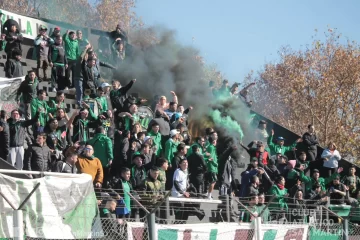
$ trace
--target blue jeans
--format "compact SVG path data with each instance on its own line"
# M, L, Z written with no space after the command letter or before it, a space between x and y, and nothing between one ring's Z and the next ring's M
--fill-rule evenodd
M75 78L75 82L76 94L76 99L79 106L81 106L82 99L83 95L83 79L81 78Z

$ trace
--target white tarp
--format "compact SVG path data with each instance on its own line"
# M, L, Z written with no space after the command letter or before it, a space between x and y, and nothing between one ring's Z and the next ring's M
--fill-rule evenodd
M97 202L94 190L91 176L86 174L82 174L75 178L67 178L48 176L37 179L31 179L27 180L10 177L6 175L0 174L0 190L17 209L37 183L41 183L39 187L24 206L22 209L25 225L25 233L27 237L53 239L75 239L94 238L103 236L98 209ZM13 233L12 207L0 196L0 238L13 238ZM97 226L96 230L93 226Z

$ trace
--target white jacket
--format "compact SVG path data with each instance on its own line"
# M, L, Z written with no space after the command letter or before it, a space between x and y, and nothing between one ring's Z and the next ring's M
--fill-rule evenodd
M322 158L326 158L329 160L324 162L323 166L329 168L337 168L338 166L338 162L341 158L340 153L336 150L332 153L329 149L325 149L322 154L321 157Z

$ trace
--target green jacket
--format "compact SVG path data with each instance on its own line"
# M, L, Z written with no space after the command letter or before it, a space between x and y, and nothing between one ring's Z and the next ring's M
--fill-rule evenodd
M211 154L210 155L209 157L205 157L205 160L207 164L208 172L217 173L218 173L218 157L216 151L216 147L214 145L210 144L207 149L207 152ZM210 162L209 159L212 158L212 159Z
M288 209L288 206L286 202L285 196L288 192L289 191L285 188L282 190L275 184L270 188L269 193L271 195L275 195L275 197L273 201L269 206L270 210L273 209Z
M283 146L281 147L280 145L273 143L273 135L270 135L268 139L268 145L270 149L271 155L274 155L280 152L283 156L286 152L293 150L292 149L296 147L297 143L296 142L294 143L290 146Z
M241 211L240 212L239 221L244 222L250 222L252 221L251 218L252 217L248 211L244 209ZM247 206L248 209L253 213L258 213L258 214L260 213L259 210L258 206L254 205L256 206Z
M100 97L95 98L95 99L98 104L98 106L100 110L100 112L103 112L108 110L107 101L106 97L102 96Z
M77 40L72 40L70 39L68 34L64 34L63 37L65 49L65 52L67 59L72 60L78 60L76 59L80 56L79 45Z
M329 177L330 178L325 178L319 177L317 181L314 178L306 176L305 175L303 171L300 171L300 178L305 184L305 188L307 192L310 192L315 184L318 183L322 186L321 187L322 191L326 191L326 185L328 184L334 179L338 176L338 173L336 172Z
M270 212L268 208L266 208L261 218L262 218L262 223L268 223L270 220ZM258 205L257 207L259 212L257 213L260 214L262 212L266 205L264 204L262 205Z
M56 107L54 108L49 107L46 101L44 100L40 100L37 98L36 98L31 101L31 116L35 116L39 108L40 110L40 112L38 121L39 121L41 126L45 127L49 118L48 113L53 113L57 111Z
M89 145L93 146L94 150L94 156L98 158L101 162L103 167L104 167L108 166L109 162L109 161L113 159L113 148L111 139L105 135L100 133L98 133L91 139L88 142Z
M155 154L158 158L161 154L162 150L161 139L161 135L159 131L156 135L152 130L151 130L148 135L148 136L152 137L153 141L153 145L157 147L157 150Z
M196 141L189 149L187 153L187 156L189 156L193 153L192 148L195 144L196 145L198 146L200 150L199 149L199 154L203 155L204 153L203 152L203 148L200 144L199 145Z
M166 160L171 161L173 159L174 155L177 151L177 147L179 144L178 142L174 142L174 140L170 138L170 139L167 140L165 144L165 159L168 159Z

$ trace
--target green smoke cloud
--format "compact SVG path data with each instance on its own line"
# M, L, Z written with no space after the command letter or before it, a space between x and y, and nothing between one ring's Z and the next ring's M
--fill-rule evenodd
M239 137L241 141L244 135L241 126L229 116L221 116L221 112L218 110L214 110L210 112L210 116L213 121L215 125L220 127L226 129L227 133L227 134L238 137Z

